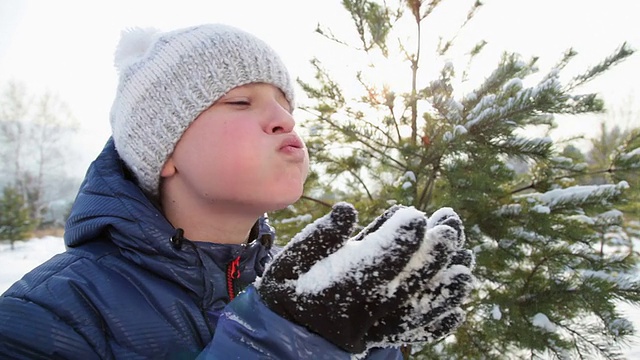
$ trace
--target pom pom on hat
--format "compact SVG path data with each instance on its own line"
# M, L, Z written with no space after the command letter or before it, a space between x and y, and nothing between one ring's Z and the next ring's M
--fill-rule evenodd
M136 27L123 30L121 33L121 37L116 49L114 57L114 64L119 73L123 72L128 66L142 58L149 49L155 40L155 37L160 31L154 28L142 28Z
M236 87L252 83L267 83L276 86L284 93L292 108L295 106L293 85L288 71L275 51L263 41L251 34L227 25L209 24L166 32L137 28L124 31L115 53L115 64L119 73L119 83L110 116L113 138L117 152L134 175L140 187L151 197L158 196L161 170L184 132L197 117L227 92Z

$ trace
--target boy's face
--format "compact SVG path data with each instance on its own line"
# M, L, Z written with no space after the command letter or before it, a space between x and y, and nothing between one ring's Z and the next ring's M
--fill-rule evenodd
M161 175L178 186L180 196L190 197L187 202L219 207L230 207L258 214L282 208L297 201L303 192L303 185L308 172L309 161L306 147L294 130L295 122L290 111L288 102L280 90L270 84L256 83L234 88L196 118L178 142L173 153L163 168Z

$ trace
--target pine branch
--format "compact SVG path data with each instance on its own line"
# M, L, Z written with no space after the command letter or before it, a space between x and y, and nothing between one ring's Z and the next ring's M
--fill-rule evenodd
M431 0L428 5L424 12L420 16L420 10L418 6L418 10L414 14L415 16L417 21L420 21L426 19L435 9L441 2L441 0ZM412 1L420 3L422 1Z
M625 41L614 53L606 58L598 64L589 69L584 73L575 77L567 84L566 89L569 91L592 80L609 69L610 67L619 63L634 53L634 50L630 48Z
M519 91L516 96L505 99L506 105L499 107L496 105L500 99L494 96L484 98L467 114L465 127L473 134L480 133L506 119L518 124L527 119L528 116L537 112L552 110L561 96L555 96L559 90L560 85L556 78L552 78L539 84L534 88L529 88ZM549 103L550 98L554 101Z
M536 60L534 59L527 64L523 62L514 54L510 54L504 53L498 66L486 79L480 86L471 93L474 96L467 96L462 102L465 109L474 108L478 102L485 98L487 95L492 94L497 91L505 82L515 78L523 78L532 72L533 65Z
M577 52L572 48L568 48L570 49L566 50L561 59L553 68L557 70L555 71L560 71L564 69L569 62L577 55Z
M324 30L321 27L319 23L318 23L316 27L315 32L319 34L329 40L338 44L350 47L350 45L343 41L339 39L334 35L330 29Z
M398 140L399 143L402 138L402 136L401 136L399 124L395 114L393 103L387 105L391 115L392 120L393 118L393 123L396 133Z
M435 164L427 181L420 195L417 204L416 202L416 207L421 210L425 210L431 199L433 189L435 186L435 182L437 178L437 174L439 170L439 163Z
M394 109L394 104L396 96L393 92L387 89L386 85L383 87L382 94L378 94L378 91L374 88L366 84L362 78L359 71L356 77L359 82L365 89L369 95L364 102L369 105L375 108L381 105L387 108L390 116L390 121L383 121L388 127L392 125L395 129L397 138L395 141L393 138L388 132L383 130L369 122L366 122L371 126L373 126L387 137L393 144L397 145L402 139L399 124ZM384 102L378 99L380 95L384 96ZM383 119L389 119L388 117L383 117Z
M369 200L373 201L373 197L366 184L361 177L357 174L350 168L349 167L348 171L362 186L366 193Z
M481 1L475 1L471 8L468 12L465 20L452 37L444 43L444 46L438 46L438 54L443 57L450 48L451 48L463 29L467 26L470 21L476 14L479 9L483 4ZM433 9L430 9L431 12Z
M481 52L488 43L488 42L483 39L474 45L472 49L469 52L469 57L466 64L464 71L463 69L463 74L461 78L462 82L464 82L468 81L469 77L469 72L474 59L475 59L477 55Z
M375 145L379 146L383 149L388 148L386 145L371 141L375 144L372 145L364 141L365 136L357 136L355 141L363 145L374 153L375 153L397 165L399 170L405 169L406 166L394 158L386 154L386 152L377 148ZM353 130L348 130L328 118L322 118L321 120L328 123L335 129L347 136L349 136L353 133L357 133L359 135L363 135Z
M311 201L321 205L328 208L332 208L333 206L333 205L321 200L305 195L303 195L302 194L301 199Z
M526 278L522 288L522 293L526 294L528 292L528 288L531 281L536 274L539 268L543 265L549 260L547 257L543 257L539 262L535 264L528 277Z
M578 345L581 341L591 346L591 348L595 349L603 356L607 359L618 359L621 354L617 353L612 353L609 351L607 351L611 349L611 344L598 344L598 343L570 327L561 323L557 324L558 325L570 333L574 338L574 343L575 349L581 356L581 358L585 358L581 353Z
M518 188L508 193L509 195L513 195L530 189L535 190L541 184L549 182L555 182L568 176L579 176L584 177L593 176L606 173L611 174L627 170L623 169L618 169L611 167L604 170L600 170L589 172L570 171L570 174L566 174L554 177L550 179L546 179L539 181L532 181L531 184L524 187Z
M389 134L389 132L383 129L367 120L361 119L357 119L367 125L370 128L374 130L378 133L382 135L382 137L387 139L391 144L391 146L379 142L376 142L376 145L383 146L389 148L398 149L399 143L393 138ZM365 136L365 138L373 139L373 136ZM366 134L358 133L361 136Z
M550 138L527 138L514 136L498 143L491 142L491 145L499 152L507 154L513 154L519 158L523 158L527 157L532 158L546 158L551 150L553 144Z
M421 36L420 23L417 24L418 29L417 38L418 43L416 53L412 58L410 62L412 74L411 75L411 91L409 99L410 117L411 132L410 143L411 145L415 146L417 142L417 122L418 108L417 103L418 99L417 94L417 77L419 65L420 49L420 38Z

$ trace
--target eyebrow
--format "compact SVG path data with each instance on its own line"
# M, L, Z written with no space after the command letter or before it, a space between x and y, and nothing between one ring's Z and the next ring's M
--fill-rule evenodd
M275 91L276 95L276 100L281 103L286 104L286 108L289 113L293 113L294 109L291 105L284 92L284 91L277 86L273 84L267 83L252 83L244 85L243 86L245 88L239 91L247 91L249 94L238 94L238 96L247 96L254 95L255 91L252 86L246 86L251 84L264 85L270 85L272 92ZM226 93L225 93L217 100L215 102L222 100L229 97L229 93L239 88L240 87L229 89Z

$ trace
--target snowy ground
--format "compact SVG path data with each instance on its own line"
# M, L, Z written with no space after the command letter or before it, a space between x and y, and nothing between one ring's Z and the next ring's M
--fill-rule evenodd
M63 240L58 237L44 237L16 243L13 252L8 244L0 243L0 293L2 293L13 283L18 280L27 272L56 254L64 251L64 247ZM637 331L640 332L640 309L622 304L621 309L635 325ZM633 342L625 352L627 359L640 359L640 335L637 340Z

